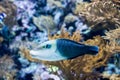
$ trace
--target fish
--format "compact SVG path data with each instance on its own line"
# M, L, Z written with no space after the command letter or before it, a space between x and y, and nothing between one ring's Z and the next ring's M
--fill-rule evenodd
M4 13L0 13L0 22L3 26L4 24L3 19L6 18L7 15Z
M10 41L15 35L15 33L10 31L9 27L5 25L4 24L1 30L0 28L0 36L1 36L5 39L3 40Z
M6 25L5 24L3 20L5 20L3 19L7 17L6 13L0 13L0 24L2 24L2 28L0 28L0 36L2 36L5 40L9 41L10 39L11 38L12 38L15 33L13 32L14 33L10 32L10 31L8 26Z
M3 20L7 15L4 13L0 13L0 20Z
M38 47L32 50L30 50L30 54L32 58L35 58L40 60L49 61L57 61L71 59L75 58L79 56L82 56L86 54L95 55L98 53L99 49L99 47L97 46L92 46L79 43L72 40L67 39L63 39L62 38L58 39L51 40L44 42L37 46Z

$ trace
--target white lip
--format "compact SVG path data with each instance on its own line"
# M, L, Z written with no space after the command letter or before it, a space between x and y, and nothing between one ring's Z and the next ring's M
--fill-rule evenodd
M41 56L45 56L44 53L39 50L31 50L30 53L30 55L35 57L36 55L36 57Z
M31 55L38 55L36 51L32 50L30 52Z

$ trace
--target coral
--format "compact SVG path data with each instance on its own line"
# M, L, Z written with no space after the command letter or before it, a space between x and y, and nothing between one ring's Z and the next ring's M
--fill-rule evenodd
M115 7L116 3L115 5L111 0L96 0L91 3L85 3L77 5L75 13L78 14L80 15L78 16L81 16L85 18L87 23L93 30L98 30L105 29L109 30L107 29L115 29L115 28L120 26L120 11Z
M120 1L118 0L109 0L107 1L112 1L115 5L114 6L119 9L120 9ZM106 1L104 0L91 0L95 2L96 1Z
M106 68L107 70L103 72L103 77L107 77L111 79L109 80L119 80L120 79L119 70L119 47L117 47L116 45L116 52L117 50L116 55L115 53L112 57L111 55L113 62L114 63L110 63L108 60L108 66ZM119 27L113 30L109 30L111 31L106 32L106 36L102 37L105 39L111 41L109 42L113 42L113 41L119 46L120 46L120 28ZM112 70L113 69L116 71L112 72ZM111 73L112 73L112 74L111 75Z
M116 74L113 74L109 76L108 74L104 74L102 75L106 78L109 78L111 80L120 80L120 75Z
M119 46L120 44L119 40L120 42L120 27L117 28L113 30L109 30L111 31L106 32L106 36L104 36L104 40L105 39L112 41L114 40Z
M3 40L3 37L0 37L0 43L3 42L4 38Z
M120 80L120 75L114 74L111 76L110 75L110 80Z
M17 70L12 67L15 67L14 60L13 62L12 58L6 55L0 58L0 78L4 78L6 80L14 80L14 78L16 74Z
M30 1L22 1L18 0L20 1L17 0L15 1L14 2L14 3L17 7L17 11L18 15L17 13L17 19L22 18L24 17L22 16L26 16L24 15L29 16L26 18L28 18L32 17L35 12L35 8L34 10L35 6L35 3L34 3ZM28 3L29 5L30 6L27 5ZM22 13L21 14L21 12L22 12Z
M75 16L71 14L70 14L66 16L64 20L64 22L68 24L69 23L71 23L77 20L78 19L77 16Z
M116 3L116 7L120 9L120 1L118 0L112 0L115 5Z
M16 15L16 7L11 1L5 0L3 1L1 1L0 4L0 12L2 12L6 13L7 17L4 19L4 23L11 28L12 27L14 27L12 26L16 24L16 17L15 19Z
M58 7L63 7L62 3L60 1L62 0L47 0L47 4L48 2L50 6L51 4L51 6L54 5Z
M0 13L7 11L5 9L5 7L4 9L1 5L0 8Z
M55 24L52 17L50 16L45 16L44 15L37 17L33 17L33 21L35 25L40 29L38 30L47 31L45 32L49 31L51 34L51 32L55 32L56 30Z
M48 36L49 40L55 39L62 38L73 40L79 42L81 39L82 41L82 36L81 36L79 31L75 31L72 36L67 32L66 32L64 28L63 29L62 27L61 32L58 36L58 34L54 34L54 36L51 36L49 33Z
M38 72L37 71L34 75L34 76L33 80L42 80L40 79L44 80L48 80L51 79L56 80L60 80L60 79L57 75L53 74L48 73L50 72L44 71L46 72L42 72L40 76L40 73Z

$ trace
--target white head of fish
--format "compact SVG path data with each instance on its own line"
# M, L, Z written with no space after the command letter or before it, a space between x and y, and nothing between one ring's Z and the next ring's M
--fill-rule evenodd
M35 50L31 50L30 53L32 57L40 60L51 61L56 61L66 59L66 57L62 56L58 50L57 47L57 40L49 40L51 41L47 41L45 42L40 44Z

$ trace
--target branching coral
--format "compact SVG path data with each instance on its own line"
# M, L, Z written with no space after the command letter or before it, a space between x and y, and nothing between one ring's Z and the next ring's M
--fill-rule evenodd
M106 36L104 36L104 39L111 41L109 42L113 42L113 41L118 45L120 46L120 28L116 28L116 29L108 31L107 33L106 31ZM116 70L114 73L110 75L111 74L108 75L105 70L104 74L103 72L103 77L107 77L111 80L119 80L120 78L120 76L118 72L119 72L119 60L116 60L116 63L114 59L114 63L111 64L114 65ZM116 51L116 55L120 54L118 53L117 52L120 52L119 46L118 48L116 45L116 49L117 53ZM113 58L115 56L114 54ZM117 57L114 58L117 59ZM118 58L119 58L119 57L118 56ZM109 67L109 66L108 65L108 67Z
M82 43L85 43L83 44L95 45L99 46L99 51L98 55L93 56L89 55L81 56L77 58L69 60L60 61L56 62L48 62L40 61L36 59L33 59L29 54L29 49L28 51L24 50L23 51L22 53L24 53L25 57L31 61L42 62L47 65L49 66L49 64L52 65L58 66L65 74L67 76L66 79L79 80L84 80L83 77L87 77L84 79L90 78L91 80L95 78L96 76L100 77L100 75L97 75L93 76L94 72L92 71L96 68L98 68L102 66L106 66L106 63L111 56L112 55L117 52L120 52L120 48L114 40L112 40L109 42L105 41L107 40L99 36L95 36L97 37L94 37L94 39L90 39ZM50 39L63 38L65 38L70 39L75 41L80 42L81 38L80 34L79 34L76 32L71 36L66 32L63 30L60 35L56 35L52 36L54 37L50 36ZM80 74L83 76L82 78L80 75Z
M111 80L120 80L120 75L116 74L112 74L111 76L106 75L108 74L103 74L103 76L110 79Z
M120 0L112 0L113 2L114 3L115 3L117 8L120 9Z
M120 9L120 0L109 0L107 1L112 1L114 3L116 8ZM91 0L95 2L96 1L106 1L104 0Z
M13 62L12 58L6 55L1 58L0 59L0 78L5 78L7 80L14 80L15 75L17 70L12 68L15 67L14 60Z
M103 37L106 39L112 41L114 40L119 46L120 44L119 40L120 42L120 27L113 30L109 30L111 31L106 32L106 36Z
M81 16L85 17L87 21L87 24L94 30L109 29L115 29L115 28L120 26L120 12L115 6L117 5L115 4L110 0L95 0L97 1L93 1L92 3L84 3L77 6L76 9L75 13L80 15Z
M120 80L120 75L112 74L114 75L110 76L110 80Z
M61 31L60 35L56 34L54 34L54 36L49 35L49 37L48 35L49 40L55 39L62 38L73 40L79 42L81 39L82 41L82 36L81 36L79 31L74 32L72 36L67 32L63 29L65 28L62 28Z

